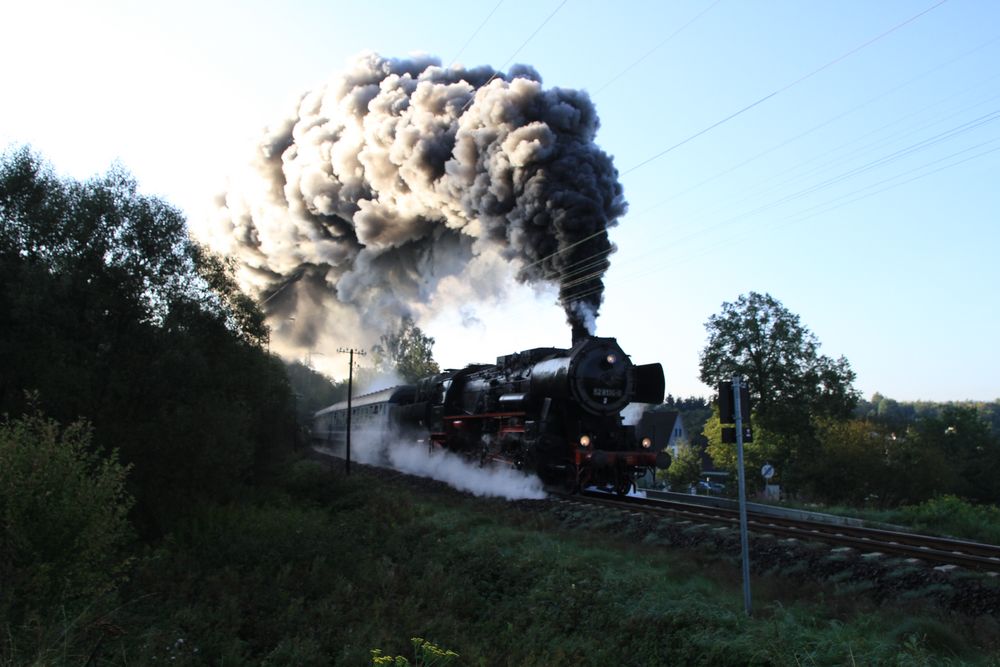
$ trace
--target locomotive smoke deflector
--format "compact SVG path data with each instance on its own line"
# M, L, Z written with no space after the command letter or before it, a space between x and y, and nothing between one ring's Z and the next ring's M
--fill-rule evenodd
M634 367L635 380L634 384L635 390L634 402L658 404L663 402L665 391L665 381L662 366L658 362L653 364L639 365Z

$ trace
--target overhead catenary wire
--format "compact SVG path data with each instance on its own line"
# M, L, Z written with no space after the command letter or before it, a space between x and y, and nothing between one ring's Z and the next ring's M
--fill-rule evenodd
M877 190L851 198L847 198L880 184L870 185L824 203L796 213L770 225L769 229L780 229L838 209L843 207L947 170L1000 151L1000 146L985 150L931 170L891 184ZM705 248L699 253L690 254L672 265L681 265L716 252L722 248L742 243L760 230L751 230L740 236L734 236ZM994 138L971 147L905 172L906 174L921 170L944 159L949 159L966 152L1000 141L1000 138ZM897 175L881 183L897 179L902 175Z
M718 223L717 227L734 220L758 214L832 186L853 177L898 160L911 154L928 148L982 126L1000 119L1000 109L978 118L948 129L946 131L876 158L858 166L850 168L834 176L802 188L788 195L783 196L760 205L753 209Z
M623 172L624 175L650 162L717 127L771 98L814 76L901 28L948 1L940 0L935 4L912 16L797 79L682 141ZM484 86L489 84L516 56L554 16L569 0L563 0L541 23L488 80ZM550 259L557 254L565 252L585 242L607 233L607 229L602 229L526 266L522 269L529 269ZM656 46L653 51L717 5L718 1L708 7ZM463 111L472 104L474 97L470 97L464 106ZM626 71L639 62L626 67Z
M788 167L769 177L765 182L790 173L795 175L761 192L764 194L820 173L847 161L852 158L870 153L895 140L903 139L967 112L1000 99L1000 95L993 95L955 111L950 111L935 117L916 127L907 128L899 132L877 139L848 152L808 169L803 169L809 164L837 153L884 130L895 126L917 116L951 98L946 98L933 105L925 107L903 117L897 118L865 134L859 136L833 149L816 155L809 159ZM987 82L1000 78L1000 73L989 78Z
M827 178L822 182L798 189L791 194L782 196L761 205L754 209L754 213L761 213L777 205L800 197L822 188L823 184L827 187L845 179L849 172L861 173L877 163L887 163L893 161L891 157L893 153L898 153L895 160L906 156L899 151L913 152L921 147L928 148L957 134L963 133L958 130L964 125L966 131L977 128L980 124L996 120L988 113L985 117L981 117L974 127L966 123L951 127L946 131L927 139L923 139L891 153L881 155L874 159ZM715 209L722 210L727 206L737 205L765 196L782 188L821 174L844 163L845 159L835 158L811 170L805 171L802 168L816 159L835 152L855 142L853 140L833 150L791 166L771 177L759 183L748 193ZM866 145L863 150L853 151L852 157L867 155L885 144L885 139ZM790 171L796 175L770 187L763 187L772 179ZM893 139L906 138L917 131L931 127L938 121L934 123L926 124L916 130L894 135ZM963 109L958 113L968 111L984 103L1000 98L996 95L991 99ZM707 218L715 212L706 212L690 219L695 220ZM953 118L955 114L951 114L944 119Z

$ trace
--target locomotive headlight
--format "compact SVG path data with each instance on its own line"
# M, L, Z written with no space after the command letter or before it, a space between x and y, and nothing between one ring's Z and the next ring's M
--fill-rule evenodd
M591 443L591 439L589 435L582 435L579 441L581 446L584 447L588 447Z
M608 365L613 365L615 364L617 360L617 356L614 354L608 354L606 357L606 361Z
M651 447L652 443L652 442L651 438L647 437L646 437L641 440L642 447L647 449Z

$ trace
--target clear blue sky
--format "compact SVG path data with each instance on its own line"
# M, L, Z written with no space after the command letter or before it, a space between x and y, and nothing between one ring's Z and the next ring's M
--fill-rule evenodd
M669 392L680 395L711 393L696 377L708 317L747 291L768 292L801 318L822 343L821 352L850 359L861 391L907 400L990 400L1000 397L1000 303L1000 261L1000 3L987 0L857 0L715 0L610 3L586 0L537 0L406 2L59 2L5 3L0 12L0 145L30 143L65 174L85 179L119 160L135 174L145 192L164 196L195 220L207 215L228 174L246 159L262 127L278 120L291 99L331 77L361 50L401 57L420 51L468 65L528 63L538 70L546 85L589 90L603 124L596 140L616 161L630 209L611 234L619 250L613 257L597 333L616 337L637 363L663 362ZM457 314L425 323L443 365L454 366L531 346L568 344L569 333L553 297L520 290L502 307L477 310L482 326L463 330ZM316 349L314 360L335 353Z

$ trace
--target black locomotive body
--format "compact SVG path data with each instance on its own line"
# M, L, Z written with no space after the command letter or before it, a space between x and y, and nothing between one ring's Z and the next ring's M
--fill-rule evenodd
M652 468L669 466L669 454L654 451L650 439L638 439L634 426L623 424L621 412L630 403L660 403L664 394L664 377L660 364L635 366L613 338L585 337L577 341L572 348L536 348L500 357L495 365L473 365L422 379L411 392L399 393L403 400L392 407L393 419L399 426L414 428L435 447L447 448L479 462L502 461L521 469L536 472L545 482L575 489L590 485L607 486L625 494L636 478ZM347 408L342 403L316 415L326 414Z

